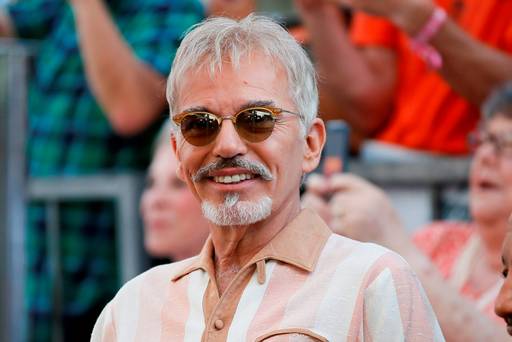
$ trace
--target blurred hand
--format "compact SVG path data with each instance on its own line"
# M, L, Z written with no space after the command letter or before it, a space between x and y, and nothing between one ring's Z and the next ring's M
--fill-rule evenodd
M329 204L331 219L329 225L336 233L361 241L374 242L385 246L394 249L396 242L400 241L409 240L397 214L386 194L379 188L365 180L357 176L348 174L336 174L330 178L330 190L333 194Z
M296 8L305 25L308 25L316 20L330 20L331 18L335 20L339 20L338 5L328 0L294 0Z
M377 243L397 251L402 245L410 243L409 238L399 219L398 215L387 196L382 190L358 176L347 174L336 174L328 179L318 175L307 182L308 190L305 194L303 204L317 211L335 233L357 240Z

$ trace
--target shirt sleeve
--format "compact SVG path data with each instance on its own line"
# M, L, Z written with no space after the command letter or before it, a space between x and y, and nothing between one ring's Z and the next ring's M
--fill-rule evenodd
M390 22L384 19L358 12L354 17L350 32L351 38L355 45L360 46L369 46L367 45L382 46L392 48L396 47L399 37L400 31Z
M419 281L406 262L394 253L390 252L380 258L376 264L365 292L364 306L365 316L363 332L369 334L368 339L374 341L415 341L419 340L432 341L445 341L432 308Z
M66 5L60 0L20 0L6 6L6 11L13 25L17 35L17 37L25 39L42 39L46 36L53 26L55 19L59 11Z
M91 342L113 342L117 340L114 322L112 312L112 301L103 309L94 326L91 337Z
M204 10L199 1L195 0L167 1L151 1L137 16L136 21L131 24L130 32L127 38L135 53L140 59L149 65L158 72L164 75L168 74L178 47L184 35L189 28L200 21L204 18Z

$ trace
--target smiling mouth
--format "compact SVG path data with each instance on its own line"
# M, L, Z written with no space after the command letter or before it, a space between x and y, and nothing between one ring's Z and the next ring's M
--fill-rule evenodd
M218 176L208 177L212 180L217 183L224 184L234 184L243 182L243 181L252 179L257 177L257 175L246 173L242 173L240 174L236 174L225 176Z

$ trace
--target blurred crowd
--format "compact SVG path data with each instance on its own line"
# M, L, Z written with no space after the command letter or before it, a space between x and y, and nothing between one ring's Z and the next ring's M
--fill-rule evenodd
M473 157L468 181L471 222L436 222L420 228L410 238L385 192L357 175L337 173L328 176L314 175L308 179L302 205L315 209L335 232L358 240L374 242L398 252L410 263L423 284L448 342L479 340L478 336L493 336L496 341L507 339L502 316L512 334L512 280L507 277L512 253L509 217L512 213L512 82L512 35L512 2L496 0L350 0L286 0L287 12L275 13L312 56L318 75L320 90L319 116L325 120L343 119L351 129L351 156L366 162L435 162L437 157ZM29 177L79 176L147 170L147 181L140 207L144 225L144 245L150 256L177 261L198 254L208 234L208 224L196 199L177 175L178 164L171 150L164 83L180 40L189 28L209 16L227 16L237 20L259 10L273 9L266 1L250 0L20 0L0 6L0 36L40 41L30 81L28 112L27 171ZM99 202L64 203L61 212L64 341L88 341L95 317L120 286L114 244L115 215L111 204ZM27 209L27 281L28 341L48 341L52 340L52 309L44 206L40 203L30 203Z

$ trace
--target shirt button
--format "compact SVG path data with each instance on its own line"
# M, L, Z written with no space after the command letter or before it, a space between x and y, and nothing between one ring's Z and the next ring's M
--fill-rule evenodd
M214 325L217 330L221 330L224 326L224 322L220 319L217 319L214 323Z

